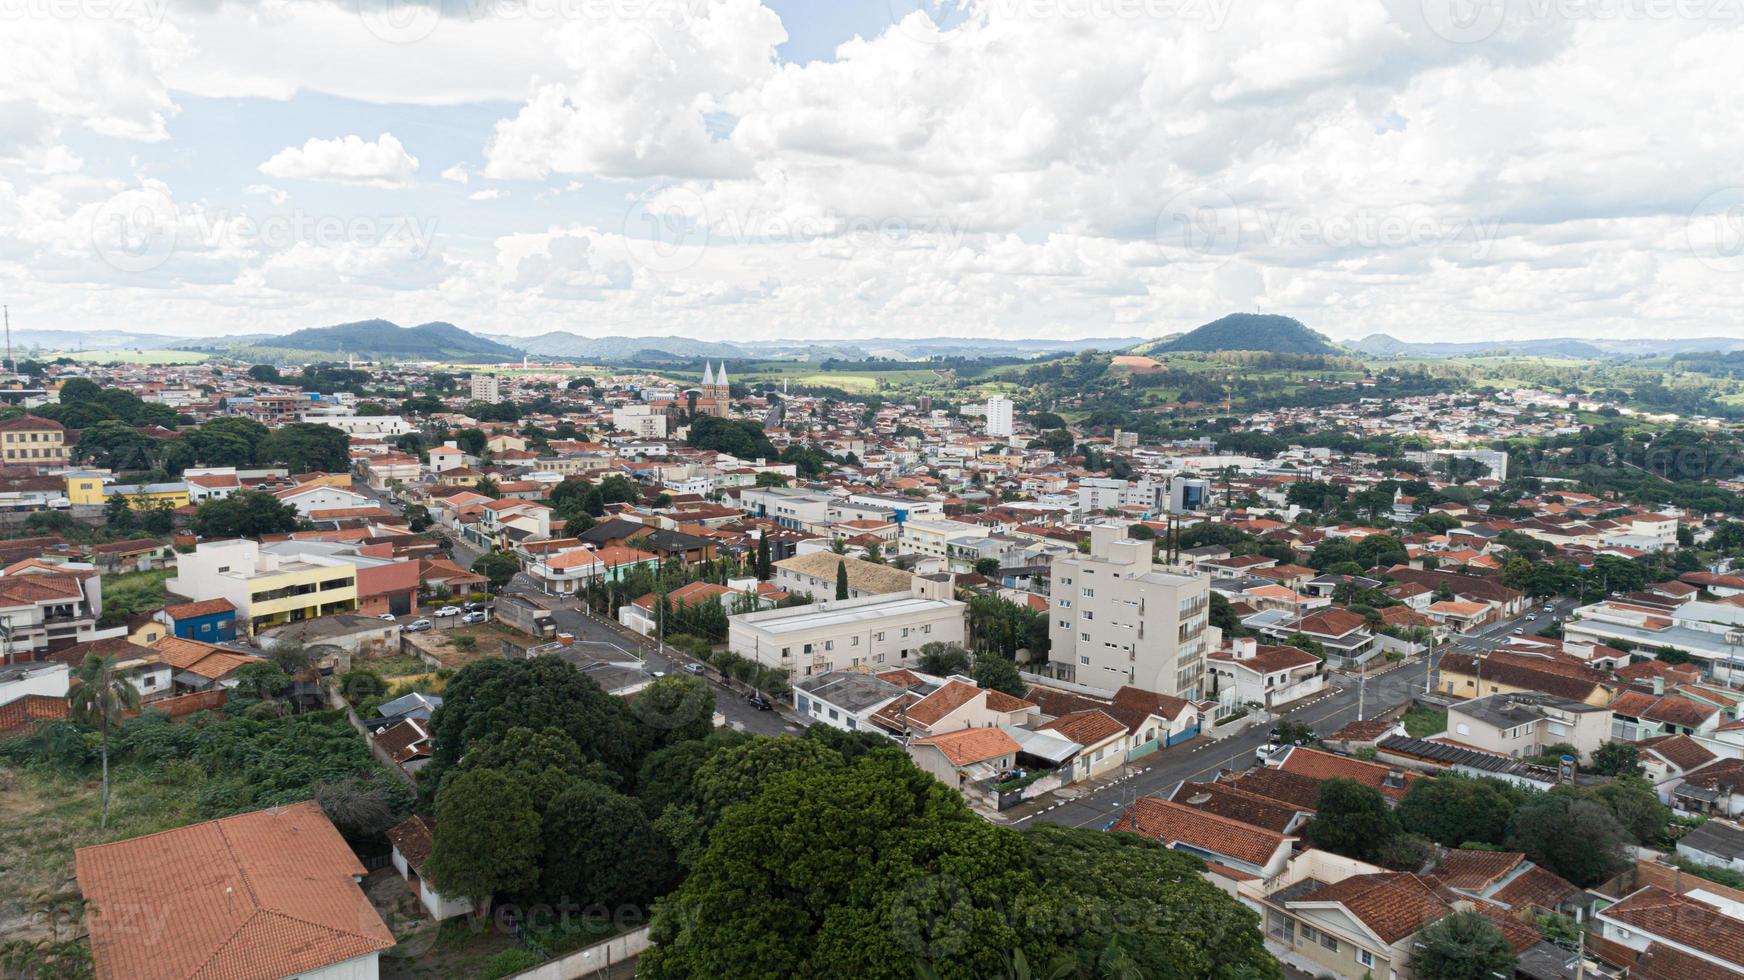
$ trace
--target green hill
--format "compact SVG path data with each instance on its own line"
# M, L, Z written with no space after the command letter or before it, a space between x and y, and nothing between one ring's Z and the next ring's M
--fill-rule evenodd
M353 354L363 357L414 360L486 361L516 359L522 355L519 349L475 335L449 323L434 322L403 328L387 320L374 319L326 327L306 329L258 342L257 346L315 352L335 356Z
M1259 351L1306 354L1337 354L1343 352L1324 336L1310 329L1294 318L1272 314L1234 313L1203 325L1179 337L1153 345L1144 353L1207 351Z

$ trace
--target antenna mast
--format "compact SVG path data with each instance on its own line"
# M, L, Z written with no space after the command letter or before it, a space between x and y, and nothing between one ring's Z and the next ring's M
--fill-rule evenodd
M0 306L0 315L4 320L6 351L6 368L11 371L14 365L10 335L9 306Z

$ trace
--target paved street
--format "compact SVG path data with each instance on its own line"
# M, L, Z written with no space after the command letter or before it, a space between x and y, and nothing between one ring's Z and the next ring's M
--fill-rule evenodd
M1266 742L1270 725L1263 724L1218 741L1204 739L1164 749L1073 800L1058 796L1004 812L1003 817L1016 825L1036 819L1073 826L1102 826L1112 821L1135 797L1163 793L1182 781L1207 781L1223 770L1244 770L1256 764L1255 750ZM1424 691L1434 664L1419 659L1376 669L1366 680L1334 674L1329 676L1335 690L1311 698L1282 715L1282 720L1306 723L1324 737L1357 718L1360 699L1364 718L1374 717ZM1513 619L1502 621L1471 635L1457 638L1434 653L1435 661L1450 648L1465 652L1496 649L1517 627L1530 634L1547 625L1552 617L1564 619L1575 602L1566 598L1555 603L1557 613L1546 615L1538 604ZM1536 615L1537 620L1525 620L1527 614Z

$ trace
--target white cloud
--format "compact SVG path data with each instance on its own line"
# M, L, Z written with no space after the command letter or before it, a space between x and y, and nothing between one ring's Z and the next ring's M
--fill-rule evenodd
M440 175L442 179L464 185L469 182L469 171L467 165L463 163L458 163L442 171Z
M502 190L495 188L488 188L475 191L468 195L468 199L474 201L486 201L495 200L503 196Z
M259 170L269 176L390 188L407 186L418 167L418 160L407 153L399 141L391 133L384 133L373 143L354 134L338 139L311 138L301 147L286 147L260 166Z

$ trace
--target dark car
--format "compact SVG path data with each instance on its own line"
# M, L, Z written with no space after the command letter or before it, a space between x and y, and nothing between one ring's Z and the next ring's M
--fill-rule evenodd
M746 697L747 703L755 709L761 711L767 711L772 710L772 703L761 695L753 694Z

